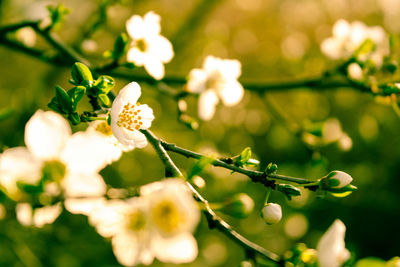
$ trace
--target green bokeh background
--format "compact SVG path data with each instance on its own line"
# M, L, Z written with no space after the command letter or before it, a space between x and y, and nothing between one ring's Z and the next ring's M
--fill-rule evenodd
M256 203L254 212L246 219L240 220L222 215L236 229L251 240L276 253L282 254L298 242L304 242L314 249L322 234L337 217L347 225L346 245L358 258L373 256L387 260L400 254L400 174L400 120L389 106L379 103L369 94L357 92L353 89L311 90L304 89L256 94L247 91L242 102L233 108L219 106L213 120L200 123L200 129L194 132L176 121L176 105L174 101L143 82L141 102L152 106L156 118L151 128L159 137L198 152L216 151L225 156L235 155L249 145L264 168L270 161L279 165L279 173L299 177L318 178L333 170L342 170L352 175L359 190L343 200L328 196L324 199L316 198L314 193L304 192L303 197L289 202L280 193L272 192L271 200L282 205L284 217L279 224L267 227L259 215L266 188L250 182L245 176L210 167L202 175L208 185L201 191L211 201L221 201L234 193L244 192L250 195ZM166 0L135 0L113 5L108 10L109 21L91 37L97 44L97 51L85 54L89 59L100 64L104 61L101 53L111 48L116 37L125 30L124 23L133 13L142 15L151 9L162 16L162 34L173 42L176 57L166 67L167 76L186 76L192 68L201 66L203 59L209 54L224 58L235 58L242 62L242 81L257 82L282 81L315 76L336 64L324 57L319 50L319 43L331 34L331 25L338 19L360 20L370 25L381 25L390 33L400 33L400 24L396 16L400 14L400 6L395 0L205 0L200 1ZM85 217L63 212L56 222L41 229L21 227L10 211L0 223L0 266L119 266L112 253L110 242L100 237L88 223ZM68 88L69 69L50 65L0 46L0 110L13 108L12 115L0 121L0 151L24 144L24 125L36 109L47 109L47 104L54 94L54 84ZM79 48L76 43L88 18L96 15L99 1L50 1L4 0L0 3L0 21L2 25L43 16L44 5L61 2L71 10L63 26L56 32L65 42ZM121 160L102 170L102 175L109 184L116 187L137 186L163 178L163 166L150 146L124 154ZM353 148L346 153L333 144L312 152L298 136L288 130L284 121L271 112L271 106L279 110L293 123L300 125L307 121L319 121L334 117L340 120L343 129L353 140ZM244 257L242 249L216 230L209 230L203 217L195 235L199 244L199 255L196 261L186 266L237 266ZM189 170L195 162L176 155L171 155L182 170ZM188 97L189 112L195 116L197 105L195 97ZM129 81L117 79L116 92ZM43 40L37 39L37 47L46 47ZM172 266L155 261L154 266ZM193 15L197 23L188 23ZM73 127L74 132L84 128L80 127ZM145 74L141 68L134 71Z

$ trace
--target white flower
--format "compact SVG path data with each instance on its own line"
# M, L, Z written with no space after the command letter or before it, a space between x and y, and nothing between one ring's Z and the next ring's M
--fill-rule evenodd
M32 28L28 27L24 27L16 31L16 35L17 39L23 43L25 45L29 47L33 47L35 45L36 41L36 34L34 30Z
M127 53L127 61L133 63L138 66L144 66L147 72L156 79L163 79L165 72L164 67L164 63L168 63L174 56L172 45L164 36L160 35L161 28L160 23L160 16L151 11L145 14L143 18L137 15L133 15L126 23L126 27L128 34L132 40L131 43L130 48Z
M364 76L363 71L359 64L355 63L351 63L348 67L347 71L348 73L349 78L353 80L359 81L363 80Z
M197 243L192 234L200 219L200 211L189 190L183 181L178 179L169 179L161 182L157 182L141 187L141 196L125 200L107 200L99 198L90 202L78 200L80 206L74 211L89 216L89 221L103 237L112 238L113 251L116 257L121 264L128 266L139 264L150 264L155 257L163 262L182 263L193 261L198 254ZM75 200L70 199L68 205Z
M331 171L325 178L323 178L328 180L329 186L331 188L337 188L339 189L344 187L351 183L353 179L350 175L344 172L340 171ZM332 185L329 181L332 181L333 183Z
M264 220L267 224L275 224L279 222L281 220L282 216L282 210L280 205L275 203L267 203L262 210L262 213L261 213Z
M22 147L9 149L0 155L0 185L4 186L9 196L18 201L22 193L18 190L17 183L20 182L36 186L43 176L45 183L45 193L51 196L59 192L63 191L66 198L71 197L100 196L104 194L106 190L106 186L102 178L98 172L107 165L108 157L104 139L98 136L85 132L79 132L71 135L71 130L67 121L60 115L54 112L38 110L31 118L26 125L25 132L25 141L27 148ZM41 223L35 222L35 215L33 215L34 225L41 225ZM43 214L38 208L34 213ZM50 220L43 220L44 224Z
M337 219L330 227L322 237L319 242L317 246L318 255L318 259L320 266L329 267L337 267L341 266L344 262L350 258L350 253L345 247L344 239L346 227L341 221Z
M152 109L146 105L142 105L136 102L141 94L140 86L135 82L131 82L122 89L114 101L111 110L111 127L114 135L120 143L131 148L137 147L142 148L147 145L147 138L138 129L147 129L149 128L154 117Z
M321 43L321 49L324 54L333 59L347 59L368 40L374 45L365 51L359 51L358 60L363 61L363 62L369 59L373 61L377 67L383 63L383 58L389 54L389 40L384 30L379 26L369 27L359 21L355 21L350 23L342 19L336 22L333 27L333 36L326 39Z
M16 212L17 218L20 223L25 226L33 226L41 228L46 224L50 224L50 223L54 222L61 212L62 208L60 203L50 206L40 207L42 208L37 208L33 210L30 204L26 203L19 203L16 207Z
M120 143L117 138L113 135L111 127L106 121L97 120L90 123L86 131L93 135L97 135L105 140L103 141L107 147L108 162L111 163L118 160L121 156L123 152L128 152L134 149L134 146L127 146Z
M244 96L244 90L241 84L237 80L241 74L241 63L237 60L226 60L211 56L207 56L203 64L203 69L194 69L190 71L187 86L187 91L200 94L199 103L199 117L204 120L210 120L213 116L215 112L215 108L219 101L220 98L225 106L232 106L238 104Z

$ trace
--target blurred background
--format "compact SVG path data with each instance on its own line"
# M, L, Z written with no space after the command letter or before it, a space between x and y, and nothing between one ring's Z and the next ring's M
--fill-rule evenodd
M314 249L320 237L337 217L347 225L346 245L358 258L373 256L387 260L399 254L400 188L400 120L390 106L385 105L368 94L351 89L317 90L283 90L260 94L247 91L241 103L233 107L218 106L216 116L210 122L201 122L196 132L178 122L175 101L142 82L142 102L153 108L156 117L151 128L159 137L189 149L205 153L218 152L223 156L237 155L246 147L251 147L263 170L270 161L278 164L280 174L317 179L333 170L341 170L351 174L359 190L345 198L318 198L315 193L304 191L301 197L288 201L279 192L273 192L270 199L283 207L283 221L273 226L267 226L259 216L265 193L265 187L250 182L247 177L224 170L210 167L201 175L207 183L202 192L211 201L222 201L234 193L245 192L253 198L256 204L253 212L248 218L239 220L225 215L220 215L249 239L278 254L282 254L301 241ZM100 0L81 1L77 0L54 1L2 0L0 4L0 24L5 25L28 19L37 19L46 16L46 5L62 3L71 11L64 23L56 32L62 39L94 62L104 65L103 51L112 49L115 38L125 30L125 21L133 14L144 15L150 9L161 15L162 32L174 45L175 57L166 67L166 76L185 77L192 68L200 67L204 58L208 55L241 60L242 65L241 81L262 83L285 81L317 76L326 69L334 67L337 63L327 59L320 52L319 43L331 34L332 24L341 17L349 21L360 20L369 25L381 25L388 32L396 34L400 33L400 0L390 0L149 0L115 1L107 10L107 21L88 38L82 35L89 22L98 16ZM56 222L41 229L23 227L8 213L1 209L0 232L0 266L118 266L109 241L102 238L88 225L86 217L63 212ZM69 88L70 68L49 65L0 45L0 153L9 147L24 145L24 125L36 109L48 109L47 104L54 94L54 84ZM162 178L164 174L163 166L150 146L124 154L121 160L104 169L101 173L109 185L116 187L138 186ZM195 235L199 244L199 255L196 261L186 266L237 266L245 257L242 249L216 230L209 230L203 217ZM334 131L341 131L350 137L318 145L299 129L316 122L325 121L334 117L341 123L341 130L335 121ZM171 155L182 170L189 170L196 162L177 155ZM195 97L187 97L189 114L197 116L197 102ZM116 92L131 81L116 79ZM36 47L46 47L46 43L37 36ZM153 266L172 266L156 261ZM142 68L130 71L145 74ZM84 125L72 129L83 130Z

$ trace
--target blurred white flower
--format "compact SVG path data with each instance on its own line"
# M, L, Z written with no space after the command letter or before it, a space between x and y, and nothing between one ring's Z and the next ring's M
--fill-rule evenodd
M62 211L62 208L60 203L51 206L47 206L39 208L33 209L29 203L18 203L16 207L16 212L17 218L20 223L25 226L33 226L41 228L46 224L50 224L54 222Z
M151 247L155 257L161 261L166 262L171 262L176 264L190 262L197 257L198 251L196 239L192 235L200 219L200 212L197 204L193 198L192 193L183 181L179 179L168 179L163 181L151 183L141 188L141 195L148 199L150 209L149 213L152 226L152 240Z
M126 27L128 34L132 40L131 43L130 48L127 53L127 61L132 62L137 66L143 66L151 76L158 80L163 78L165 74L164 64L170 62L174 55L173 48L169 40L160 34L161 29L160 22L161 17L152 11L150 11L142 17L138 15L133 15L126 23Z
M356 81L360 81L363 80L364 76L363 70L362 69L359 64L355 63L351 63L348 67L347 71L349 78Z
M127 152L133 150L135 146L127 146L120 143L117 138L113 135L112 130L110 125L105 121L96 120L90 123L86 131L92 134L97 135L104 139L104 142L108 149L107 148L108 162L111 163L120 159L122 152Z
M0 184L6 189L6 193L18 202L23 194L16 184L20 182L31 185L37 185L43 177L45 194L52 196L62 191L65 197L87 197L102 196L106 190L106 185L98 172L108 164L108 147L103 138L98 135L87 132L79 132L72 135L68 122L60 115L54 112L38 110L30 119L26 125L25 132L25 142L27 147L10 148L0 155ZM40 225L47 221L39 219L37 223L34 214L48 214L36 209L33 215L33 225Z
M34 30L32 28L28 27L24 27L16 31L16 38L25 45L29 47L33 47L35 45L36 41L36 34Z
M357 59L363 62L369 59L377 66L383 65L383 58L389 54L389 40L387 35L382 27L378 26L369 27L362 22L356 21L350 23L340 18L333 26L333 36L326 39L321 43L321 49L324 54L333 59L347 59L353 55L368 39L372 44L367 46L359 51L358 50Z
M214 115L216 106L220 98L225 106L232 106L238 104L244 96L244 90L242 86L237 80L241 74L241 63L237 60L232 60L222 59L211 56L207 56L203 64L202 69L194 69L190 71L187 86L187 90L192 93L200 93L198 115L203 120L210 120Z
M96 200L69 200L67 205L75 201L74 212L84 214L89 217L89 221L103 237L112 238L113 251L116 257L121 264L128 266L139 264L150 264L155 257L163 262L182 263L194 261L198 252L197 243L192 234L200 219L200 211L189 190L183 181L178 179L169 179L145 185L141 189L141 196L125 200L106 200L100 198Z
M261 214L264 220L267 224L275 224L279 222L281 220L282 216L282 210L280 205L275 203L267 203L263 208Z
M329 267L337 267L341 266L344 262L350 258L350 253L345 247L345 240L344 242L345 232L346 228L342 221L337 219L335 221L321 238L317 246L318 255L318 259L320 266Z
M112 132L121 144L131 149L136 147L141 148L145 147L147 144L147 138L138 129L148 129L151 125L152 121L154 117L152 109L147 104L141 105L137 101L141 94L141 87L135 82L131 82L122 89L114 101L111 110L111 124Z

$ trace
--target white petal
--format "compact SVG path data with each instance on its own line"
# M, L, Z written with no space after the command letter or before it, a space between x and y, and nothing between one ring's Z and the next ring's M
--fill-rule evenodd
M99 207L105 202L105 199L101 197L95 198L97 197L93 198L69 198L64 201L64 205L66 209L67 210L71 213L76 214L82 214L88 216L90 215Z
M146 70L151 76L157 80L159 80L163 78L165 74L165 71L164 66L160 59L155 56L151 55L149 55L146 59L144 66Z
M333 38L326 38L321 44L321 51L327 56L332 59L338 59L342 57L343 57L342 48L342 43L339 41Z
M131 266L143 263L147 265L152 263L153 257L151 253L147 249L147 244L138 238L138 236L133 234L129 232L124 233L115 235L112 239L113 251L118 261L123 265L127 266Z
M41 228L42 227L46 224L50 224L54 222L58 217L62 211L62 208L60 202L56 204L51 206L47 206L40 208L35 209L34 211L33 220L33 224L37 227Z
M193 235L189 233L184 233L172 238L166 239L159 236L154 238L152 242L152 249L157 259L163 262L170 262L176 264L186 263L191 262L195 260L198 254L197 242Z
M202 68L208 72L212 72L216 69L218 69L221 63L221 59L210 55L211 56L207 56L203 62L203 64Z
M218 103L218 98L216 94L213 90L206 90L206 91L200 94L198 106L198 113L199 117L203 120L210 120L214 115L216 106Z
M31 205L27 203L20 203L16 205L16 215L18 220L22 225L27 226L31 225L32 223L32 213L33 213Z
M228 78L231 79L238 79L241 74L241 65L240 61L236 60L227 59L220 61L220 67L219 67L221 72L226 79Z
M143 52L136 47L133 47L129 49L127 53L127 60L128 62L132 62L137 66L143 66L145 62L147 57L147 53Z
M350 25L346 20L340 19L334 24L332 32L333 32L333 36L336 38L342 39L346 38L351 34L350 29Z
M206 90L206 83L208 76L206 72L204 70L200 69L192 69L189 74L189 76L187 86L187 90L192 93L200 93Z
M62 185L64 189L66 196L71 197L95 196L103 196L106 191L106 185L103 179L99 174L95 173L90 174L86 173L68 173L62 181Z
M61 153L68 138L71 134L71 129L67 121L60 115L54 112L38 110L31 118L26 125L25 132L25 143L29 150L37 157L46 160L58 158Z
M120 127L116 125L116 127L115 131L113 130L115 137L124 145L133 147L142 148L146 146L147 144L147 140L145 136L140 132L136 130L131 131L122 127Z
M151 125L153 119L155 118L153 114L153 111L148 105L144 104L145 105L140 105L140 115L142 118L143 125L139 128L141 129L148 129Z
M223 85L219 90L218 92L222 101L224 105L228 106L232 106L238 104L242 99L244 94L244 90L241 84L235 80L231 80Z
M152 11L146 13L143 18L145 30L146 35L157 35L160 33L161 29L160 22L161 18L159 15Z
M21 181L28 184L36 184L41 178L41 174L42 162L34 157L25 147L17 147L5 150L0 156L0 184L7 190L7 194L12 198L15 198L18 191L17 184L16 186L17 181Z
M317 246L318 254L318 258L320 266L329 267L338 267L342 265L350 256L349 251L345 247L344 237L346 228L344 224L340 220L336 220L322 237L319 242Z
M61 156L62 160L66 164L67 168L70 172L76 172L87 173L98 172L107 165L110 161L110 148L103 138L99 135L88 132L77 132L70 137Z
M151 54L162 62L167 63L171 61L174 55L174 53L172 45L170 41L166 38L160 35L158 35L151 38L147 39L147 42L149 46L148 51Z
M146 33L145 32L145 25L143 19L138 15L134 15L126 21L126 28L129 35L132 39L139 39L143 38Z

